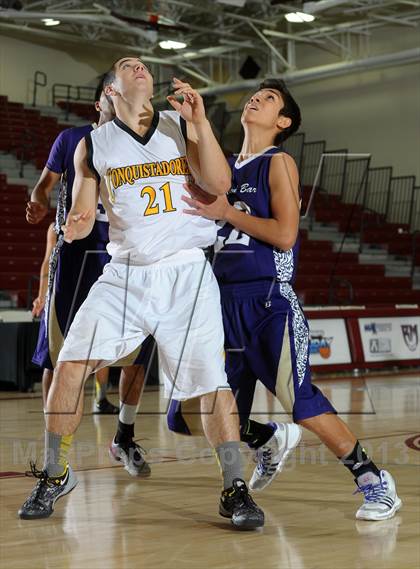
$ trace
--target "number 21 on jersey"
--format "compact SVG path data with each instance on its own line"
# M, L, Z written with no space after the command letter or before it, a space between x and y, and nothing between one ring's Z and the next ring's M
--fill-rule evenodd
M141 198L146 197L148 198L148 203L144 212L143 215L146 216L156 215L160 213L160 207L156 200L157 196L157 192L155 188L151 186L146 186L141 189L140 194ZM165 183L157 190L163 193L165 205L164 210L163 208L162 213L167 213L176 211L173 205L169 181Z

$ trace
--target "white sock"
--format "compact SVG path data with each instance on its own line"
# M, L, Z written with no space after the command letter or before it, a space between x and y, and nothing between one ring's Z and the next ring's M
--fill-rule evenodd
M137 410L137 405L130 405L126 404L121 401L120 400L120 404L119 421L121 422L128 425L134 424Z

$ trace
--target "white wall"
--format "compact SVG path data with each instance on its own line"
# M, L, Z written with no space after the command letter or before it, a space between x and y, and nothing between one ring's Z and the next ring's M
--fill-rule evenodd
M293 87L293 92L302 109L303 119L302 129L310 140L325 139L329 149L346 148L353 152L366 152L372 154L371 165L376 166L393 166L395 175L415 175L420 185L420 64L407 64L351 74ZM418 29L398 26L372 30L369 36L351 36L352 58L362 58L411 49L418 46ZM297 50L297 64L303 68L337 62L339 58L316 48L300 45ZM338 40L345 41L344 37L336 36Z
M328 149L345 148L352 152L372 154L371 166L393 166L395 175L415 175L420 185L420 66L414 64L374 71L369 71L306 84L294 87L292 91L302 110L302 129L306 134L306 140L326 139Z
M98 73L94 68L87 64L76 60L69 54L59 50L12 38L0 34L0 94L8 96L11 101L26 103L32 103L33 85L33 77L36 69L47 73L48 83L45 88L38 87L37 104L51 104L51 88L54 83L61 83L79 85L94 84Z

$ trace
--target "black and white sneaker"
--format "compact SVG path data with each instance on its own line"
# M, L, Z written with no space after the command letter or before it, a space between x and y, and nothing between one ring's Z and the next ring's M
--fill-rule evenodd
M390 473L385 470L380 470L380 477L376 476L373 472L368 472L358 477L356 481L358 488L355 493L363 493L364 497L364 503L356 513L356 518L371 521L378 521L392 518L401 507L402 503L396 492L395 482Z
M115 460L123 463L125 470L127 470L131 476L140 477L149 477L151 474L151 470L149 464L144 459L142 455L147 452L139 445L132 440L127 444L116 443L114 438L111 444L109 450L110 457Z
M72 491L78 483L77 479L71 467L67 464L64 474L59 477L49 477L46 471L37 470L35 464L30 463L31 470L26 473L26 475L36 477L38 481L35 487L18 512L20 519L37 519L49 517L54 512L54 505L57 500Z
M219 511L220 515L227 518L231 518L232 524L236 527L242 529L252 529L264 526L264 512L258 507L249 494L246 484L243 480L238 478L233 480L233 485L232 487L222 491L219 507Z
M96 400L94 401L92 413L95 414L112 415L119 414L119 407L118 407L114 405L106 398L105 398L98 402Z

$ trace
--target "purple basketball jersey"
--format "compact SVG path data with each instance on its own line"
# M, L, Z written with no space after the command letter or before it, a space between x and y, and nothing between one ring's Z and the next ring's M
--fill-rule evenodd
M230 223L223 223L218 233L218 239L215 247L214 272L220 284L239 283L260 280L274 280L278 282L294 282L299 245L298 240L292 250L284 252L266 243L252 237L236 229ZM282 151L278 148L272 147L260 154L238 163L231 161L232 177L232 187L228 195L229 202L235 207L248 214L262 218L272 218L270 203L269 170L272 157Z

